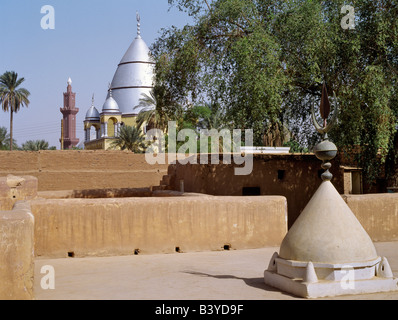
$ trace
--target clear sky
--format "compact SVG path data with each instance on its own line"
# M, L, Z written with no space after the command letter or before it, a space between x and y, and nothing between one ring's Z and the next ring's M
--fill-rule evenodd
M170 9L167 0L9 0L0 0L0 16L2 40L0 46L0 75L7 71L14 71L26 79L22 86L31 92L29 107L21 109L14 117L14 137L20 147L27 140L45 139L53 146L60 148L59 138L62 115L59 109L63 106L63 94L66 90L68 77L72 77L72 90L77 93L76 105L80 110L77 116L77 136L81 142L84 138L83 125L84 117L91 104L92 95L95 94L95 105L100 112L106 97L108 85L112 80L118 64L136 35L137 30L136 11L141 15L141 35L149 47L160 35L160 30L174 25L180 27L191 21L189 17L175 8ZM55 11L55 29L42 30L41 21L45 14L41 14L41 8L46 5L52 6ZM9 128L9 114L0 110L0 125Z

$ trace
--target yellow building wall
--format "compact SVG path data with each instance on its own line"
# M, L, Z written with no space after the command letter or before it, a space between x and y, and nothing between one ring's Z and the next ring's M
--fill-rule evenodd
M105 145L103 144L105 143L104 139L97 139L99 140L94 140L89 142L85 142L85 150L104 150Z
M125 125L131 126L135 126L137 123L137 117L135 116L122 116L122 123L123 121Z
M114 140L114 139L111 138L110 140L109 138L104 140L104 150L120 150L120 148L118 147L114 147L112 144Z
M137 126L137 116L110 115L101 115L101 123L107 122L108 138L103 138L85 143L85 150L107 150L111 149L116 150L112 147L112 143L114 136L115 125L116 121L120 123L122 122L128 126ZM86 128L92 124L85 126ZM144 122L143 128L146 124ZM114 121L108 121L112 119ZM118 150L118 148L115 149Z

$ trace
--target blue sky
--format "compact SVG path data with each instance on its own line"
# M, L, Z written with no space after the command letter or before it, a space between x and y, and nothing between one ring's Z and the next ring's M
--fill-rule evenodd
M189 17L175 8L169 9L168 0L107 0L0 0L0 12L2 40L0 55L0 73L13 70L26 79L22 86L31 92L29 108L23 108L14 117L14 137L19 145L28 140L44 139L59 149L60 127L62 116L59 110L63 105L63 94L66 90L68 77L71 77L73 91L77 93L76 104L80 110L77 116L77 137L82 141L84 136L83 123L86 112L91 105L91 97L95 93L95 107L101 109L106 97L108 84L112 79L118 64L136 35L137 30L136 11L141 15L141 35L149 47L160 35L160 30L174 25L180 27L191 21ZM55 14L55 30L42 30L41 21L44 16L41 12L41 8L46 5L54 6ZM9 128L9 113L0 111L0 125Z

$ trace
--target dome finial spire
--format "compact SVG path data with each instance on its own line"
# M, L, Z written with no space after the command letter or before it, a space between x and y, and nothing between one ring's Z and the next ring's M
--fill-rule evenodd
M141 35L141 19L139 14L137 10L136 14L137 24L137 37L140 37Z
M112 92L111 83L108 84L108 90L109 88L108 92L109 90L109 96L112 97Z

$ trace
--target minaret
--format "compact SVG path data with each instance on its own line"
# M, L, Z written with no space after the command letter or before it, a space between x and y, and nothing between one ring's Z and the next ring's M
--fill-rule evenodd
M72 86L71 88L72 81L70 77L67 82L68 86L67 87L67 91L64 95L64 108L59 109L63 115L63 138L60 139L61 144L63 139L63 149L70 149L75 146L79 143L79 139L76 138L76 116L79 111L79 109L75 107L75 103L76 93L72 92Z

